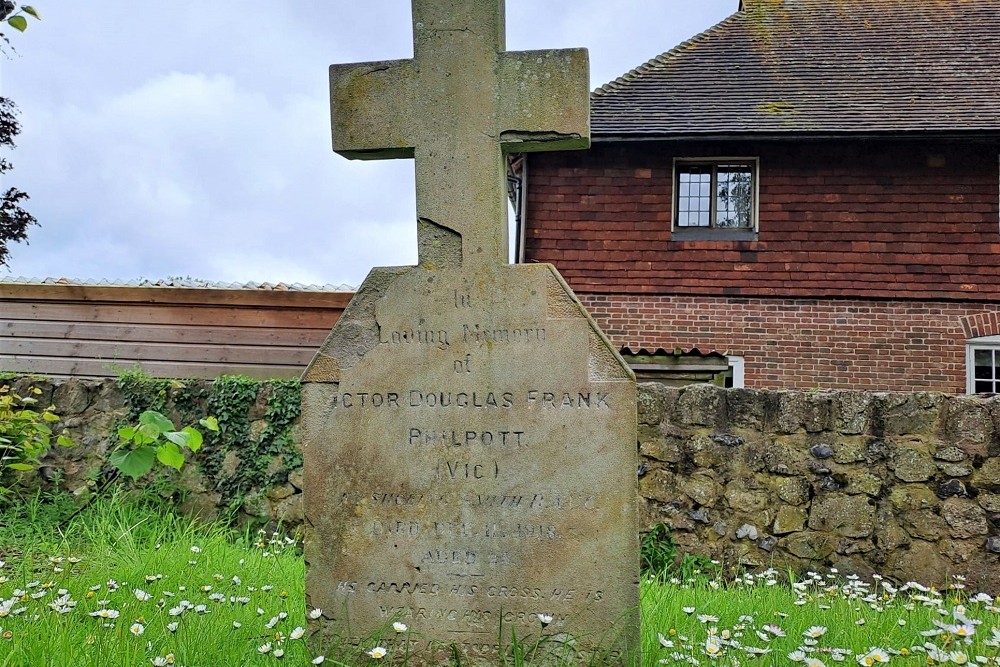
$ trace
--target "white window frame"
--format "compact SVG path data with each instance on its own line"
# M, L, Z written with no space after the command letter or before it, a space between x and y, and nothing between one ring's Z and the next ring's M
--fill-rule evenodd
M974 361L974 352L978 349L988 349L1000 352L1000 336L986 336L967 340L966 348L967 394L975 394Z
M745 380L745 361L743 357L727 355L727 358L729 365L732 369L732 379L733 383L732 388L745 388L744 378Z
M684 234L691 233L700 233L710 237L731 235L741 233L757 234L759 222L759 201L760 173L759 158L746 156L724 157L716 157L675 157L673 161L672 180L672 203L671 226L672 232ZM722 164L745 164L751 168L752 178L751 227L723 227L679 226L677 222L679 214L680 201L679 186L679 168L685 166L696 166L701 165L717 167ZM712 210L714 211L715 192L712 192Z

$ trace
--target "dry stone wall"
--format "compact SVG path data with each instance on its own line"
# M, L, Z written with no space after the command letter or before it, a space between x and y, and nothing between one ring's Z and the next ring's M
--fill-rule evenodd
M933 393L895 393L766 391L694 385L679 389L644 384L639 395L640 486L643 528L666 523L681 550L702 554L730 564L787 566L797 570L832 567L865 576L878 573L898 579L941 585L957 574L967 577L971 586L995 593L1000 591L1000 398L959 397Z
M977 589L1000 594L1000 396L983 398L927 393L899 393L767 391L695 385L680 389L648 384L639 388L639 482L642 529L665 523L682 552L698 553L730 564L787 566L797 570L834 567L863 575L878 573L898 579L941 585L960 573ZM302 520L301 474L294 427L283 452L264 452L258 444L272 430L267 418L270 386L264 383L247 405L245 439L221 450L210 442L177 482L186 492L182 508L211 518L227 511L244 520L283 521L294 526ZM125 396L115 381L47 381L19 379L12 384L38 386L63 416L62 426L81 446L56 452L25 483L52 487L53 480L79 495L109 472L105 462L115 427L128 412ZM210 383L189 383L166 401L168 412L178 419L185 410L206 409Z

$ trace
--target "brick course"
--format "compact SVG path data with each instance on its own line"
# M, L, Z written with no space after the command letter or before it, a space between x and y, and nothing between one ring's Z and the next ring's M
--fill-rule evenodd
M998 202L998 143L994 142L869 142L701 144L668 142L598 143L590 151L531 154L528 176L526 261L552 261L576 290L592 292L863 297L978 300L1000 298L1000 206ZM673 157L758 156L759 160L759 232L756 240L671 240Z
M877 391L935 391L964 394L966 387L966 342L973 326L978 335L997 335L1000 306L988 303L885 301L869 300L723 297L577 293L609 338L619 347L716 351L745 358L745 383L747 387L809 389L814 388Z

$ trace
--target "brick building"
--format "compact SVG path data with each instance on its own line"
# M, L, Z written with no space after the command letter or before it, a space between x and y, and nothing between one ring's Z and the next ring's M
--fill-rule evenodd
M736 370L734 384L761 387L1000 392L1000 0L744 0L734 15L592 93L592 148L588 151L529 154L516 160L521 191L518 229L519 261L554 263L610 337L628 353L704 358L705 351L722 352Z

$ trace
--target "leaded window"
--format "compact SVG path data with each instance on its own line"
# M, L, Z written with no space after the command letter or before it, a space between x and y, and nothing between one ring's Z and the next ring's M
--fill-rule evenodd
M724 160L720 161L677 161L675 167L674 228L678 230L695 228L710 229L754 229L756 216L756 160Z

